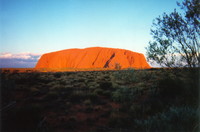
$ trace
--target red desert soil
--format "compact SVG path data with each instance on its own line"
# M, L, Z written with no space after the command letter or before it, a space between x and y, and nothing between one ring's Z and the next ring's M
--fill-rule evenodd
M92 48L78 49L68 49L49 53L43 54L39 60L35 68L109 68L113 69L115 68L117 63L122 67L120 68L137 68L142 69L151 68L149 64L147 63L145 58L143 54L123 49L108 48L96 47L90 47Z

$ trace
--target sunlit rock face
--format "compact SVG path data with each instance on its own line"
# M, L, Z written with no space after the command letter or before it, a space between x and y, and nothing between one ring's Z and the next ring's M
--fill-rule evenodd
M43 54L39 60L35 68L109 68L113 69L116 68L116 64L120 65L122 69L123 68L139 68L141 69L150 68L150 65L147 63L145 58L143 54L122 49L111 48L95 47L90 47L92 48L78 49L69 49Z

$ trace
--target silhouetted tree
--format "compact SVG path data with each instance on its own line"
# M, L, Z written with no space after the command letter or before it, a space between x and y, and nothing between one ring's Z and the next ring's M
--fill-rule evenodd
M121 69L121 65L119 63L115 63L115 68L116 70L120 70Z
M150 41L148 47L146 47L148 60L156 62L162 66L173 67L181 66L182 67L200 67L200 0L185 0L184 2L180 3L177 2L177 5L184 11L180 13L175 10L172 13L168 14L165 13L154 20L153 23L151 31L151 35L153 36L153 41L154 42Z

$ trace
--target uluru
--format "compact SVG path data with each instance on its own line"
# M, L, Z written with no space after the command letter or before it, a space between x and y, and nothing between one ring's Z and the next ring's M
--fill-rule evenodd
M143 54L135 52L129 50L113 48L97 47L89 47L91 48L79 49L68 49L49 53L43 54L37 63L35 67L36 68L108 68L112 69L116 68L116 65L120 65L121 68L132 68L143 69L150 68L150 66L147 62Z

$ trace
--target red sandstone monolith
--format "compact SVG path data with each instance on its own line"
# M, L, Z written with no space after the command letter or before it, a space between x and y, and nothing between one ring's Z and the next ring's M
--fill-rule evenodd
M92 48L78 49L68 49L60 51L53 52L42 55L37 64L35 68L109 68L113 69L117 67L115 66L120 64L121 68L137 68L142 69L151 68L149 64L147 63L145 58L143 54L123 49L110 48L96 47L90 47Z

